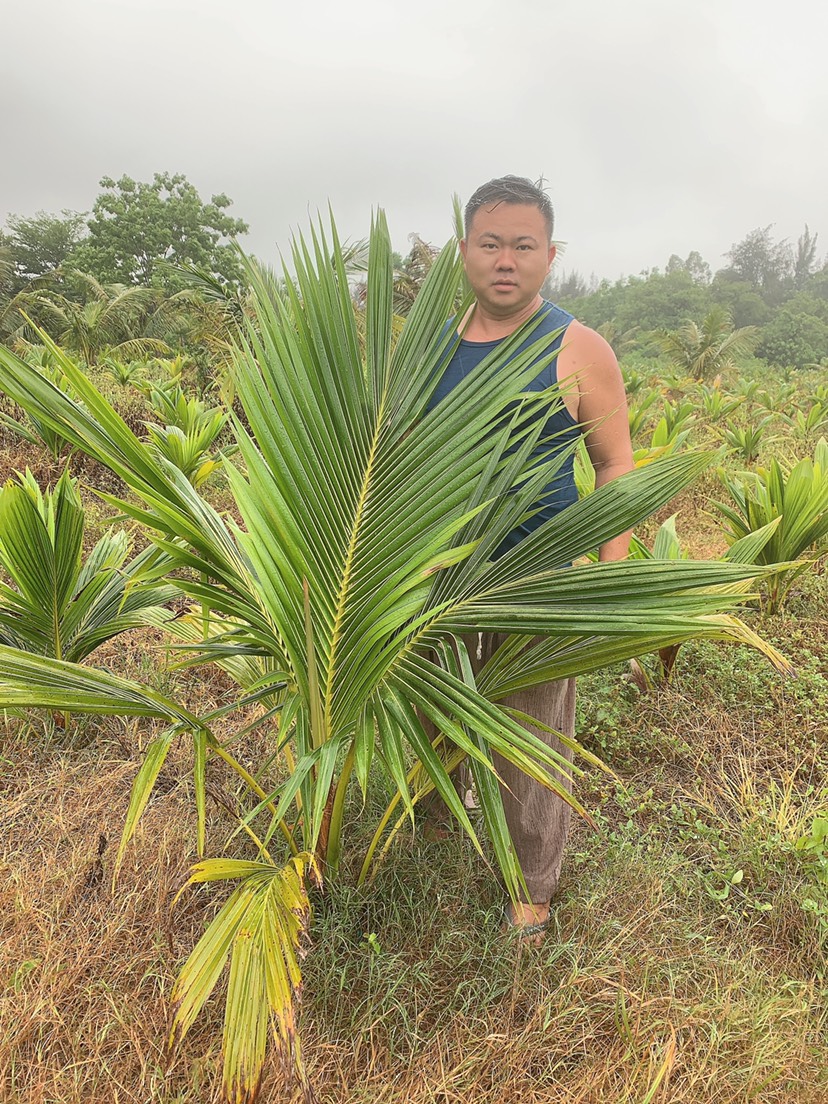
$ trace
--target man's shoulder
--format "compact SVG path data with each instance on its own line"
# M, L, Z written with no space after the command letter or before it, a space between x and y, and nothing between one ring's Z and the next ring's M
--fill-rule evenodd
M609 380L620 379L620 372L616 356L611 346L601 334L574 318L567 328L558 361L558 375L561 380L577 374L584 386L591 386L593 382L600 386Z
M603 359L610 358L615 361L615 355L611 346L601 334L573 317L567 328L566 335L566 345L571 349L575 349L587 356Z
M549 330L567 327L575 321L575 316L570 312L551 301L543 298L539 310L544 316L541 326Z

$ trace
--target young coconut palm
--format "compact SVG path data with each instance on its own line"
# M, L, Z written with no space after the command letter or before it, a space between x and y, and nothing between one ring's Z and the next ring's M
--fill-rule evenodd
M43 492L29 471L0 490L0 566L11 579L12 585L0 582L0 643L60 660L81 662L99 646L121 632L149 624L162 625L173 616L163 605L179 592L171 585L149 585L147 575L158 576L158 551L152 547L126 563L130 543L124 531L104 535L83 563L84 510L75 483L65 470L53 491Z
M91 368L105 355L134 359L154 353L159 354L169 353L169 347L163 340L149 336L135 336L136 329L144 329L158 302L157 290L146 287L128 287L117 284L104 286L88 273L73 271L72 278L85 293L86 298L83 304L54 290L45 291L38 298L38 308L48 321L48 327L62 345L76 352L86 366Z
M176 469L136 437L68 357L56 350L83 406L7 352L0 352L0 383L9 394L120 475L143 502L118 505L148 526L172 563L192 570L178 585L220 620L225 630L192 647L191 663L255 656L267 661L263 674L239 699L257 699L281 718L276 751L284 769L269 789L246 772L209 730L211 717L189 718L181 708L111 675L84 689L73 666L51 664L47 692L42 667L26 669L21 653L0 649L0 706L11 700L51 706L64 688L74 710L165 709L174 727L151 745L135 786L119 855L130 838L176 730L192 727L197 818L203 842L205 768L214 756L234 766L255 795L244 825L258 850L252 862L213 858L194 867L192 882L235 879L239 886L197 944L176 985L173 1042L184 1036L231 959L224 1037L224 1088L229 1101L253 1101L264 1065L268 1021L310 1095L293 1020L299 941L309 912L305 877L336 878L341 866L345 794L354 776L363 793L383 774L408 817L422 794L435 787L477 848L481 843L448 773L461 758L469 759L490 841L509 893L517 899L523 880L511 847L492 758L493 750L579 807L547 768L570 769L498 701L516 689L579 673L697 635L751 641L782 662L730 613L760 569L727 562L647 561L566 566L591 549L638 523L709 465L708 456L671 456L620 478L541 526L511 552L491 558L505 535L532 512L539 492L563 461L551 442L547 460L531 459L556 394L522 392L549 359L547 337L515 356L533 322L508 339L432 411L428 404L446 357L458 339L449 320L463 273L454 242L445 248L431 270L395 344L392 340L393 269L390 239L381 214L372 225L363 358L336 228L330 246L321 231L294 248L295 280L283 301L251 267L257 321L234 358L234 382L247 424L233 423L242 461L226 468L243 527L219 516ZM462 635L484 630L511 634L487 666L474 679ZM431 743L421 718L432 720L440 735Z
M773 574L768 584L769 611L774 612L780 610L795 580L825 553L828 540L828 441L821 437L815 448L813 461L807 456L790 467L773 458L767 469L739 473L733 476L722 473L721 478L732 499L731 504L713 503L726 520L728 539L732 546L742 545L749 537L774 525L770 539L757 549L755 561L762 564L790 563L790 570Z
M728 310L716 305L705 317L700 325L690 318L677 331L660 331L659 342L678 369L701 381L712 379L730 369L741 359L751 354L758 341L758 327L750 326L734 329L732 317Z

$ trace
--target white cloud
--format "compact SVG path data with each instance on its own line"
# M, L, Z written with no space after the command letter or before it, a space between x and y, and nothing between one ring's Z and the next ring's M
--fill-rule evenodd
M7 12L3 100L16 106L0 118L0 214L91 207L103 174L149 179L154 171L184 171L205 197L224 190L236 201L232 212L251 224L247 246L268 259L312 210L332 203L344 236L364 234L372 205L385 205L399 249L411 230L439 242L451 233L451 194L467 196L479 182L506 171L546 176L558 214L559 234L570 242L565 265L610 276L664 263L670 253L699 249L715 268L727 247L754 227L775 221L779 235L795 236L806 220L819 231L828 158L824 146L828 109L821 52L828 30L828 14L816 0L802 0L783 14L765 0L703 0L669 5L653 0L591 0L566 7L543 0L423 2L416 6L379 0L321 1L300 7L270 0L238 0L234 7L215 1L42 0Z

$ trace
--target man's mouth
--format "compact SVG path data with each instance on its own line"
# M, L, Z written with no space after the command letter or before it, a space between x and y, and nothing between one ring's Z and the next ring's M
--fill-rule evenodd
M494 287L512 287L517 286L515 282L506 280L498 280L494 282Z

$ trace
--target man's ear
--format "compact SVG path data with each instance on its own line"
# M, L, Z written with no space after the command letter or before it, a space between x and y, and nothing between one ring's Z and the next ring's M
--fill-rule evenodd
M465 260L467 253L467 243L466 239L461 239L459 243L460 250L462 258Z
M557 253L557 249L554 244L550 244L548 258L548 265L550 268L555 258Z

